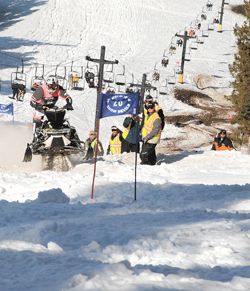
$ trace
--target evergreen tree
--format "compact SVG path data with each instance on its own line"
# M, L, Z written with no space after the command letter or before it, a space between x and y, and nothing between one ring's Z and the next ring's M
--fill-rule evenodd
M246 13L246 19L241 27L236 24L234 31L237 41L238 51L235 55L235 59L233 63L230 67L230 71L235 79L233 83L232 103L233 103L236 112L236 116L234 121L238 123L243 134L250 134L250 0L245 0L244 5Z

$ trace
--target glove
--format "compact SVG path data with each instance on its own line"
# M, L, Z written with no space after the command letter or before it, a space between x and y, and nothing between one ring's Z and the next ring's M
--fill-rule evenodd
M71 105L73 104L68 103L70 104L66 104L63 108L67 110L74 110L73 106Z
M64 109L69 110L74 110L74 109L72 105L72 100L73 99L69 98L67 99L66 100L67 104L63 107Z
M42 108L45 112L48 108L49 110L49 107L44 105L43 104Z

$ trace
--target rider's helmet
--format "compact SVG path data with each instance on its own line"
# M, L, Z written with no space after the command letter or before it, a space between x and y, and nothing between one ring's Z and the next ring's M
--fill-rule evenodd
M58 80L55 76L51 76L46 79L46 84L48 88L52 90L56 90L58 87Z

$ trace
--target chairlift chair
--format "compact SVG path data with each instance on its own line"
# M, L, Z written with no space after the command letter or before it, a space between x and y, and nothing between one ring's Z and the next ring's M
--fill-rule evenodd
M84 90L85 85L85 81L83 73L83 68L81 65L81 75L79 72L72 70L74 68L71 68L71 71L68 76L68 80L69 88L72 90L77 90L81 91Z
M113 68L113 64L111 64L107 66L110 66L110 69L106 69L104 72L103 77L103 81L106 83L114 83L114 75Z
M58 76L57 77L59 87L60 86L65 90L67 87L67 80L65 78Z
M207 10L207 6L208 5L202 7L202 13L205 14L206 14Z
M32 76L31 81L31 90L34 91L45 81L44 78L44 63L42 66L42 70L41 74L38 74L38 66L35 67L35 74L36 75Z
M131 87L132 86L130 85L135 83L135 78L133 73L129 74L128 74L126 78L127 84L126 82L127 87Z
M163 58L169 58L169 51L166 49L164 49L163 56Z
M57 74L58 66L57 64L56 68L54 77L55 76L57 79L59 87L60 86L64 89L66 90L68 82L66 78L66 65L64 68L64 75L61 75Z
M208 29L209 31L213 31L214 29L214 23L209 23L208 25Z
M126 80L125 71L125 67L123 64L123 72L116 75L115 80L115 84L119 86L122 86L126 85Z
M186 52L185 57L185 61L191 61L191 56L190 52Z
M16 97L16 99L20 101L23 101L24 95L26 92L26 75L23 71L23 61L22 64L22 70L20 73L18 70L18 66L16 72L12 72L11 75L11 88L13 92L13 99L15 95Z
M203 37L197 37L195 42L198 44L204 44L204 40Z
M166 83L161 86L159 86L159 94L161 95L165 95L163 96L168 95L168 82L166 78L165 82Z
M207 30L202 30L202 37L209 37L209 31Z
M107 83L114 83L114 72L106 72L108 71L104 72L103 79L104 82Z
M11 74L11 84L15 83L16 84L21 84L26 86L26 74L19 72L14 72L12 73Z
M167 81L168 84L172 85L176 84L176 77L175 70L174 70L172 75L168 76Z
M84 77L86 81L88 84L89 88L95 88L97 83L96 79L98 74L98 65L92 66L90 68L89 64L89 60L87 63L86 69L85 67Z
M208 1L206 5L208 11L212 11L213 3L210 1Z
M169 54L171 54L171 55L176 53L177 46L176 45L176 41L173 40L177 37L175 36L173 36L171 40L171 43L169 49Z
M190 45L190 49L197 50L198 48L198 43L194 41L192 41Z
M204 22L207 18L207 17L206 13L202 13L200 17L201 17L201 21L203 21L204 19Z
M22 60L22 67L21 71L19 71L19 67L17 67L16 71L11 73L11 85L15 84L19 84L26 87L26 74L24 73L24 69L23 58Z

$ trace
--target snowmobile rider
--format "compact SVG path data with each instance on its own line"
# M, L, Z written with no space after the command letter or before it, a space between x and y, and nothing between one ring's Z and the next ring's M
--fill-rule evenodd
M218 134L214 139L213 145L211 149L211 150L220 151L230 150L235 149L230 138L227 137L227 135L226 130L221 130Z
M157 144L160 140L161 132L161 119L155 109L155 104L153 103L148 103L147 110L147 114L144 121L143 127L141 132L142 134L142 139L143 143L142 148L140 155L141 160L141 164L154 165L156 164L156 157L155 148Z
M116 126L112 126L111 129L111 134L109 142L109 145L107 151L107 155L111 154L113 155L117 154L121 154L122 152L122 141L123 143L122 133L120 129Z
M153 101L153 97L151 95L147 95L145 98L144 110L143 115L142 126L143 128L144 121L147 115L148 104L151 103L153 103L155 106L155 110L158 114L161 120L161 128L163 131L165 124L165 117L162 109L156 101Z
M31 98L30 105L38 111L44 113L45 108L50 108L54 107L59 98L65 99L66 100L66 104L63 108L67 109L68 110L73 110L72 103L72 99L66 92L58 83L57 79L55 77L51 77L46 80L46 83L41 84L36 90L33 94Z

